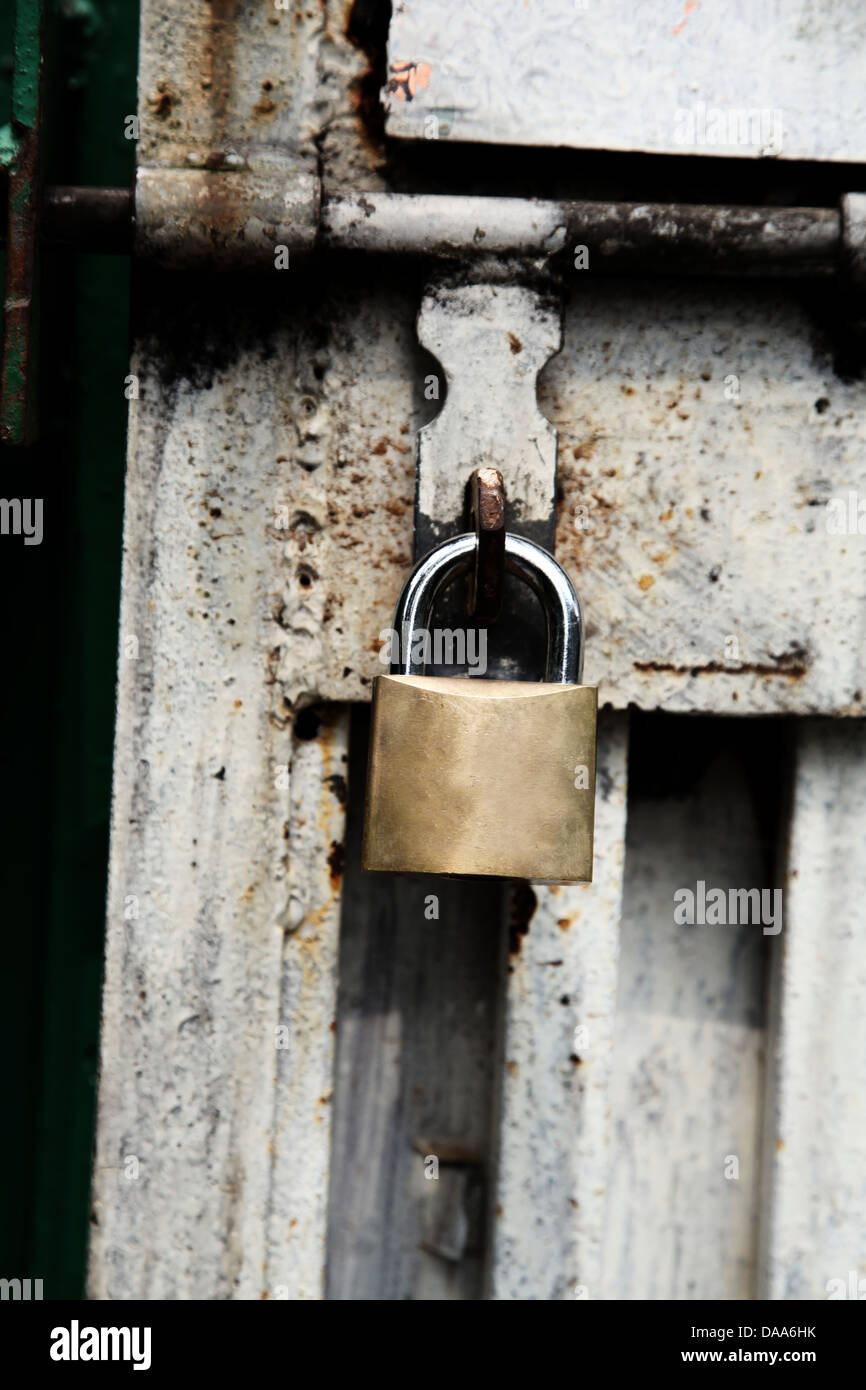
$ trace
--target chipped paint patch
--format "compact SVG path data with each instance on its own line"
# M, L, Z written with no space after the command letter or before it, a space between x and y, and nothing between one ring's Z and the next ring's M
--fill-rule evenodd
M387 92L395 95L399 101L411 102L416 94L427 89L432 71L431 65L423 62L409 61L396 61L391 64L390 71L391 75L386 88Z

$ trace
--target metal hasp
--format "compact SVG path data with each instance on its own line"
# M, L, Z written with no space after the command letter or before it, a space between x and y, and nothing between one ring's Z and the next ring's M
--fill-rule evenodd
M547 630L546 682L425 677L424 641L416 647L415 636L427 634L437 596L447 584L468 571L478 546L475 535L469 533L444 542L414 568L397 604L393 622L402 650L389 675L378 677L374 688L362 865L366 870L514 878L561 884L592 881L597 688L578 684L582 667L583 627L578 599L567 576L546 551L523 538L506 535L506 567L535 589L544 607Z
M40 204L39 181L39 150L43 59L42 54L43 0L17 0L15 14L11 129L7 129L0 154L0 162L8 167L7 253L4 307L2 366L0 370L0 438L9 445L28 444L35 434L34 401L36 389L33 332L33 311Z
M497 469L503 480L507 532L531 540L553 554L555 541L556 431L537 406L537 375L561 344L561 304L550 284L541 278L531 283L473 283L470 274L456 282L444 275L427 285L418 316L418 340L439 362L446 386L445 399L439 414L420 430L417 441L414 546L416 560L443 540L465 530L466 475L470 469ZM538 644L543 622L532 594L506 574L502 592L510 621L497 643L490 674L518 680L538 673L544 655ZM456 594L444 594L440 616L444 627L464 626L466 619ZM430 673L441 676L455 674L450 668L436 668Z

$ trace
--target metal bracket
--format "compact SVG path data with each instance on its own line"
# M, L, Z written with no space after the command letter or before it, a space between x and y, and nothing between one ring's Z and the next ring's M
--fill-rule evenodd
M442 279L428 286L418 316L419 340L441 363L448 392L439 415L419 432L416 475L415 552L418 559L444 538L463 530L467 475L476 468L492 468L500 471L506 491L506 529L553 551L555 530L556 431L536 405L537 373L561 346L561 308L551 292L523 285L494 283L454 284ZM496 661L489 657L488 674L517 679L534 670L539 675L544 656L544 623L535 597L509 575L502 584L508 621L496 627ZM459 597L454 591L441 602L442 623L455 627L466 624Z

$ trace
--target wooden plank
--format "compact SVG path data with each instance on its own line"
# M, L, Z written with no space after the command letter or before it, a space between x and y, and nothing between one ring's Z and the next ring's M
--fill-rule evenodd
M863 1079L866 1068L866 960L862 944L866 918L860 879L866 844L866 732L862 723L803 721L794 730L794 784L789 833L783 933L777 938L771 1042L772 1074L765 1139L766 1165L765 1210L762 1268L762 1296L773 1300L862 1299L866 1296L866 1118Z
M361 873L360 845L368 716L358 709L353 724L352 770L344 918L340 949L340 988L327 1295L334 1300L427 1300L480 1298L483 1278L483 1207L492 1156L498 999L503 971L502 885L492 880L467 883L445 879Z
M866 420L866 384L836 374L830 342L816 337L814 317L789 294L761 286L702 286L620 282L575 290L566 313L564 349L540 377L539 402L558 430L561 496L556 555L575 578L589 617L585 680L599 684L615 705L691 713L863 713L866 591L860 535L831 530L830 499L866 494L866 455L859 440Z
M200 390L166 379L158 354L142 349L132 365L143 391L132 416L127 487L106 971L90 1287L94 1297L260 1297L273 1285L288 1286L297 1297L321 1294L325 1223L322 1191L327 1164L329 1109L317 1100L328 1091L336 987L337 891L332 843L342 844L345 718L322 726L320 737L300 752L290 793L291 711L275 660L292 635L273 620L275 599L286 587L282 538L268 526L282 477L258 403L277 388L287 362L257 349L239 355ZM282 1061L274 1030L287 1023L291 1049ZM298 1067L299 1047L316 1059L303 1075ZM286 1175L304 1151L305 1174ZM300 596L284 598L299 623Z
M585 886L535 887L537 905L510 961L507 989L496 1197L490 1296L495 1299L561 1300L578 1296L599 1296L611 1135L610 1098L626 825L628 716L603 714L599 722L594 882Z
M605 1223L601 1297L619 1299L738 1299L755 1297L762 1099L766 941L761 924L691 924L675 921L676 892L690 888L771 887L773 868L764 828L775 808L756 798L755 786L779 784L773 734L762 726L649 718L634 721L631 761L632 776L611 1101L614 1140Z
M566 305L563 349L538 375L538 403L559 435L556 553L577 587L589 621L585 675L615 707L732 714L835 713L856 717L866 708L866 582L859 534L829 532L831 499L855 497L866 498L866 386L836 375L830 343L817 341L811 315L783 288L586 281ZM322 576L304 591L305 615L282 659L280 677L292 697L366 701L380 664L378 634L390 626L395 600L411 563L416 430L437 413L442 399L424 399L431 378L441 386L441 368L422 355L414 329L421 285L401 271L363 287L336 266L324 280L292 278L282 313L268 281L274 312L251 323L243 298L226 287L207 313L231 341L233 321L277 344L291 339L294 353L257 407L270 418L270 436L261 447L286 464L272 495L271 524L283 526L291 595L301 594L303 574ZM166 303L162 333L181 336L190 373L198 372L192 335ZM439 464L454 483L456 436L442 424ZM202 307L175 279L171 294L194 322Z
M326 1256L328 1181L332 1139L337 976L347 794L349 711L343 706L320 711L315 737L294 738L290 771L290 812L287 826L289 899L280 975L280 1018L271 1137L272 1165L266 1204L267 1295L272 1298L317 1299L324 1295Z
M633 0L628 4L594 4L589 0L546 0L542 7L515 0L468 6L457 0L419 0L393 8L388 45L388 81L383 91L390 136L524 145L782 159L861 160L866 152L862 82L858 61L866 36L862 11L839 0L765 0L760 5L741 0L723 6L674 0Z
M304 307L305 280L292 269L275 283L138 275L129 386L130 419L107 945L90 1285L93 1297L317 1298L323 1291L347 717L334 711L316 722L306 710L316 692L322 627L328 622L328 583L341 543L328 529L334 477L322 460L347 462L354 445L334 438L321 379L366 378L371 364L329 332L330 310ZM319 11L143 0L139 70L139 166L242 171L254 160L295 161L302 170L340 162L345 181L371 177L368 158L358 158L361 126L350 118L352 85L365 64L336 13L326 36ZM389 394L394 438L411 418L412 381ZM365 416L361 457L374 457L384 420ZM415 352L412 303L405 311L404 342ZM409 551L391 561L396 589Z

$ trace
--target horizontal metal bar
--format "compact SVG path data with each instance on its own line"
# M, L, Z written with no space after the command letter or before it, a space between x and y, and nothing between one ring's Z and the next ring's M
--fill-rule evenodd
M134 217L134 202L132 190L123 188L62 186L46 188L42 211L42 235L46 243L89 252L128 253L132 250Z
M285 264L285 253L311 251L315 246L319 224L320 181L312 170L295 166L279 152L262 152L243 169L230 169L139 167L136 180L134 252L167 267L266 270Z
M575 257L591 269L660 269L678 273L717 273L793 275L831 274L838 268L841 248L840 213L835 209L779 208L589 202L544 202L525 199L376 193L341 196L324 204L320 242L341 250L397 252L448 257L482 254Z
M310 173L183 170L153 168L139 171L135 197L126 189L52 188L45 193L44 233L47 240L94 251L129 251L169 267L193 265L246 269L273 267L277 245L298 253L317 250L450 258L491 255L568 260L594 271L618 273L633 271L689 275L828 276L844 270L860 283L866 282L866 195L849 193L842 200L841 209L535 200L517 198L385 193L347 194L330 198L318 209L318 183Z

